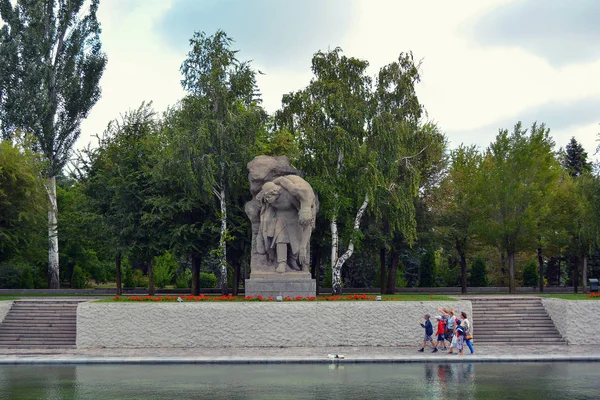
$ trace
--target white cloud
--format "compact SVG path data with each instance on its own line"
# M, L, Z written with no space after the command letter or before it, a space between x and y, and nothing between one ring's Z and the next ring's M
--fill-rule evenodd
M340 42L329 45L342 47L346 55L370 60L372 75L382 66L395 60L400 52L412 50L417 59L423 59L422 80L418 87L418 93L428 112L430 118L438 123L442 130L449 132L451 144L457 145L461 142L477 144L484 149L494 138L498 129L512 126L494 126L516 117L526 111L553 102L567 102L585 98L600 97L600 60L591 63L571 65L563 68L553 67L543 59L520 48L485 47L470 40L467 33L478 17L511 0L466 0L459 2L438 1L420 2L411 1L355 0L352 27ZM181 98L179 67L185 56L169 49L156 34L152 24L170 7L172 0L138 1L136 10L123 16L116 13L118 0L103 2L100 8L100 18L103 25L102 41L109 58L109 64L102 80L103 96L83 125L84 137L101 131L108 121L145 100L152 100L160 111ZM279 108L282 94L306 87L311 77L309 59L302 65L297 65L292 69L279 69L255 63L255 67L267 73L257 78L266 109L271 113ZM590 155L595 152L595 139L600 127L588 123L580 124L574 114L572 127L551 131L558 146L564 146L573 135L582 143ZM496 128L468 136L460 134L491 126ZM523 121L526 126L533 121ZM330 43L324 37L322 43Z

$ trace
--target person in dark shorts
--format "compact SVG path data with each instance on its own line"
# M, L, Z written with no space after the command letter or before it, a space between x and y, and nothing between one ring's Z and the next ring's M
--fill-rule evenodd
M424 352L424 349L428 341L430 342L433 348L433 353L437 352L436 343L435 344L432 338L433 332L433 328L430 319L430 315L425 313L424 318L425 319L424 323L420 323L420 326L425 329L423 345L419 352Z
M440 317L439 315L435 317L437 321L437 329L436 333L437 337L437 344L436 349L441 343L443 346L442 350L447 350L447 349L445 345L445 336L446 324L444 320L441 315Z

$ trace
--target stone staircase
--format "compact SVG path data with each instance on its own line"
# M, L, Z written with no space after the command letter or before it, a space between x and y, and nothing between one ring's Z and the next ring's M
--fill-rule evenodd
M0 325L0 348L76 348L76 326L77 306L80 300L18 300L13 302L11 309Z
M542 304L541 299L536 297L514 297L492 298L472 298L473 326L474 342L478 344L495 345L531 345L536 344L563 345L567 344L556 328L553 322Z

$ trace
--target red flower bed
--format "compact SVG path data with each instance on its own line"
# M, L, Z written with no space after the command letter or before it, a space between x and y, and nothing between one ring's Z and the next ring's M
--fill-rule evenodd
M234 296L230 295L216 296L208 296L203 294L198 296L189 295L177 296L114 296L112 301L127 302L203 302L253 301L266 302L273 302L278 300L271 296L266 297L260 296ZM323 301L376 301L377 295L357 294L350 295L328 295L316 297L317 296L306 296L308 297L299 296L292 298L289 295L281 299L286 302L293 301L314 301L318 300ZM397 296L393 297L382 297L381 301L415 300L415 296L411 298ZM428 299L434 299L434 296L429 296Z
M600 299L600 292L592 292L586 297L590 298L594 298L599 297Z

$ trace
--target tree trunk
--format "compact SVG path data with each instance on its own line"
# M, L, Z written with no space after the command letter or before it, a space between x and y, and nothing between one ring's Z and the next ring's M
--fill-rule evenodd
M47 194L49 203L48 214L48 258L49 262L48 269L48 285L49 289L60 289L59 270L59 255L58 240L57 217L58 212L56 192L56 177L54 176L47 179Z
M122 256L121 252L118 252L116 256L115 264L116 272L116 295L118 296L122 295L122 287L121 266Z
M332 277L332 294L341 294L341 280L340 271L336 271L335 267L337 263L338 258L339 238L337 224L337 219L335 213L332 217L330 225L331 233L331 255Z
M511 294L515 294L516 292L515 275L515 253L510 251L508 252L509 274L509 293Z
M225 187L223 183L221 186L221 190L217 192L217 196L220 202L221 218L220 239L219 243L220 257L220 280L219 285L223 296L228 294L227 264L226 251L227 218L227 213L225 193Z
M340 257L336 261L332 268L332 291L334 295L342 294L341 279L341 269L344 264L352 255L354 250L354 242L351 238L348 247L345 253ZM368 195L365 195L365 199L357 212L353 229L357 232L360 228L360 223L363 215L369 203ZM337 236L337 223L335 228L336 238ZM332 262L333 260L333 245L332 247ZM332 230L332 237L333 235L333 228ZM333 218L332 223L333 225Z
M465 250L465 246L466 238L464 241L460 240L456 240L456 248L460 258L461 276L461 293L466 295L467 291L467 264Z
M399 262L399 254L396 250L392 250L390 254L390 261L389 270L387 276L388 277L387 282L387 286L385 292L387 294L395 294L396 288L396 281L397 273Z
M538 261L539 271L539 288L541 294L544 290L544 268L542 250L541 245L537 250Z
M578 282L579 276L578 271L579 259L580 258L576 257L573 263L573 277L572 282L573 280L574 293L577 294L578 292Z
M154 283L153 270L152 260L151 259L148 263L147 271L149 282L149 294L150 296L154 296L155 292L155 287Z
M385 247L381 247L380 250L380 255L379 259L380 265L380 293L383 294L385 293L386 271L386 251Z
M311 274L312 278L316 280L316 295L319 296L320 284L320 276L321 254L321 247L318 242L312 247L312 256L311 263L312 267L311 270Z
M584 294L587 293L587 264L588 259L587 254L584 254L583 257L583 267L582 265L583 271L582 270L583 280L583 285L582 283L583 288L583 292Z
M192 273L191 294L194 296L198 296L200 293L200 283L199 278L201 263L201 259L198 255L194 254L192 256Z
M232 295L234 296L238 296L239 279L241 266L240 268L240 262L236 260L232 262L233 269L233 273L232 280L233 280L232 285Z

